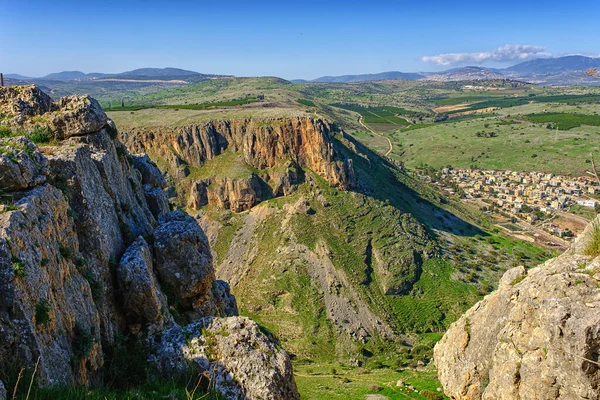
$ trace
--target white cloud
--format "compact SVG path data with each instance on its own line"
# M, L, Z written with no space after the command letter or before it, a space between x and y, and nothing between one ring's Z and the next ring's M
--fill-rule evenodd
M445 66L451 65L472 63L475 64L481 64L490 61L501 62L520 61L524 61L537 58L544 58L551 57L550 53L545 52L546 48L540 46L507 44L491 51L478 53L453 53L441 54L433 56L426 56L422 57L422 61L429 63Z

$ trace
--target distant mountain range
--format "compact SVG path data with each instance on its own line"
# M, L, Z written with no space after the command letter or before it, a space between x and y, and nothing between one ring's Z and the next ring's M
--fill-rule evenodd
M587 76L584 71L591 68L600 68L600 58L595 58L583 56L566 56L554 58L540 59L528 61L506 68L500 69L471 66L456 68L434 73L428 72L409 73L393 71L371 74L365 74L334 76L324 76L310 81L300 79L290 81L296 83L314 82L319 83L350 83L400 79L405 80L421 80L442 82L508 79L544 85L581 85L596 86L600 84L600 80ZM50 85L54 82L90 83L108 81L156 81L171 82L180 84L201 82L210 79L228 78L232 76L204 74L193 71L175 68L143 68L135 70L112 74L104 73L86 73L79 71L66 71L49 74L43 77L34 78L16 74L4 74L7 79Z
M212 78L225 77L225 75L216 75L204 74L193 71L175 68L142 68L135 70L112 74L106 73L86 73L79 71L65 71L56 73L52 73L42 77L28 77L18 74L5 74L6 78L28 81L84 81L109 79L146 80L178 80L195 81L204 80Z
M296 83L307 82L338 83L347 83L397 79L413 80L448 81L482 80L511 79L539 84L550 85L600 85L600 80L586 76L584 72L591 68L600 68L600 58L595 58L583 56L566 56L560 57L527 61L504 69L500 69L471 66L456 68L435 73L428 72L410 73L405 73L397 71L392 71L375 74L332 76L325 76L310 81L304 80L292 80Z

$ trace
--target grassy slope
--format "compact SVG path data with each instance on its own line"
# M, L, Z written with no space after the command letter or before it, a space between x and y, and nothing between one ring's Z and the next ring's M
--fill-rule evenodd
M470 214L458 204L449 203L440 208L441 197L426 186L395 170L381 160L371 165L347 151L346 157L353 157L359 178L370 191L369 196L336 190L314 175L318 189L303 184L293 196L269 200L265 205L280 210L287 204L294 204L302 195L309 199L311 191L318 190L331 205L324 207L317 201L310 201L315 215L296 215L290 219L295 241L313 249L318 241L325 241L331 251L330 258L336 267L344 270L352 283L352 287L376 313L399 332L407 333L413 343L411 349L374 340L364 345L352 342L337 333L326 316L322 296L311 283L305 264L288 259L276 252L277 248L289 244L289 238L280 231L280 216L271 216L256 228L254 234L258 247L249 272L240 285L233 289L242 313L256 320L280 338L284 347L294 355L300 389L305 398L359 398L369 391L369 385L375 382L379 385L411 375L418 381L421 389L437 385L433 373L400 373L395 369L413 365L417 360L430 358L433 345L443 330L469 307L492 288L505 269L519 263L534 266L551 255L534 246L508 238L457 219L456 214L473 222L486 222L482 214ZM365 246L370 237L378 244L373 232L410 246L411 239L418 246L426 246L426 242L411 235L419 229L412 218L398 210L414 213L441 245L442 255L425 261L421 276L410 293L403 296L387 296L382 293L377 276L367 285L361 283L365 272ZM213 209L208 209L212 217L227 221L214 246L218 261L222 260L236 231L241 228L241 216L224 217ZM345 363L350 356L361 358L370 374L360 374L357 368L346 369L343 377L324 373L312 374L309 369L341 368L340 360ZM392 388L381 391L392 398L404 398ZM403 247L389 249L394 254L400 254ZM355 383L339 384L345 377ZM373 356L361 356L367 349ZM369 153L372 160L376 160L376 155Z

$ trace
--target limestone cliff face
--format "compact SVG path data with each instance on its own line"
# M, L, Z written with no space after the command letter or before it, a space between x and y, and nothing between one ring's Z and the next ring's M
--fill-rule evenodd
M528 271L521 267L506 271L497 290L478 303L453 324L435 348L435 362L440 380L448 396L454 399L600 399L600 291L598 287L600 276L600 257L591 257L586 249L590 242L597 239L597 221L588 227L572 248L562 255Z
M147 341L148 356L163 353L161 337L167 331L175 335L183 329L177 324L214 316L225 317L237 315L237 306L226 282L216 280L208 240L195 219L180 211L168 212L163 175L149 159L130 155L124 145L116 140L116 128L92 98L73 96L55 103L36 87L0 88L2 123L24 133L33 126L44 124L56 141L39 149L25 135L0 139L0 351L0 366L7 369L31 368L36 364L40 384L92 384L100 379L106 353L118 335L142 332ZM287 354L274 344L274 339L264 335L251 320L241 325L257 332L258 340L276 349L261 359L253 356L249 349L223 354L197 367L210 369L218 362L220 374L238 377L227 357L247 358L260 381L243 374L244 384L236 389L247 399L262 398L265 386L285 384L291 399L298 398ZM182 349L174 369L182 369L191 360ZM233 317L214 324L227 324L236 335L237 319ZM165 372L159 359L155 357L156 372ZM186 339L194 339L193 334L201 335L201 329L186 333ZM230 389L234 383L222 381L228 386L215 386L219 390Z
M242 212L268 196L276 196L291 192L293 184L298 175L296 168L308 168L319 174L331 184L342 189L348 189L357 185L351 160L342 160L336 149L333 137L335 131L327 123L319 119L307 118L289 118L261 122L252 120L230 121L212 121L205 124L176 128L159 128L143 131L123 132L120 137L134 153L148 153L152 157L167 163L170 174L177 179L182 179L189 175L191 167L201 168L206 162L228 151L241 154L245 163L254 169L263 170L262 174L251 179L239 180L235 181L230 178L225 181L214 180L209 183L221 189L212 191L212 202L208 193L206 201L202 200L203 190L196 181L192 186L192 195L196 197L188 201L193 207L207 202ZM258 190L259 180L263 181L265 187L271 187L271 193L267 194ZM281 174L282 166L293 172Z

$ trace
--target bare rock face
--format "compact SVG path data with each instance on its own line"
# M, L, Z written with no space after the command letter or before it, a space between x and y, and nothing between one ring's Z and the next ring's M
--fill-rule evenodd
M295 400L300 398L292 375L292 368L289 356L274 342L273 338L266 335L254 321L244 317L216 318L209 317L197 321L183 328L175 327L165 332L154 344L156 351L151 359L159 369L170 375L183 371L192 364L201 371L207 371L214 387L228 399L267 400Z
M154 323L159 325L171 319L166 298L162 292L153 272L153 263L151 249L142 237L138 237L128 248L123 255L117 269L117 276L123 300L123 307L126 312L125 316L131 323L138 324Z
M142 176L142 184L148 184L155 188L159 188L164 189L167 185L165 178L155 163L145 154L139 155L131 155L135 168L139 170Z
M434 356L439 378L447 395L454 399L600 399L600 291L597 286L600 275L600 259L587 256L583 250L591 237L593 228L589 227L573 247L564 254L528 271L521 267L507 271L495 292L487 296L453 324L435 348Z
M217 206L223 209L229 209L235 212L241 212L249 209L261 201L263 197L260 180L255 174L247 178L232 179L227 177L213 179L207 189L208 204Z
M45 182L48 173L47 160L33 143L27 137L19 136L21 137L6 138L0 139L0 188L6 191L16 191L34 187L39 185Z
M68 214L69 205L60 191L52 186L46 184L33 189L16 204L17 209L0 214L0 359L0 365L7 366L16 361L23 365L33 365L39 357L38 376L42 382L53 383L87 382L101 366L103 361L100 342L95 340L100 334L100 317L93 301L94 295L89 281L82 276L74 262L81 258L79 243L72 219Z
M26 118L43 114L56 110L58 107L53 102L50 97L35 85L29 85L27 86L9 86L0 88L0 117L11 118L10 123L11 125L23 123Z
M242 154L245 162L252 167L259 169L269 169L285 165L291 161L301 168L309 168L321 175L333 185L346 189L357 185L352 164L349 160L342 160L335 147L333 137L334 131L327 123L319 119L305 118L290 118L265 121L242 120L238 121L216 121L205 124L179 128L163 128L150 131L124 132L120 137L133 152L150 152L170 164L169 173L176 177L180 172L182 161L191 166L200 167L207 161L221 154L226 150Z
M160 216L159 225L154 233L154 247L156 259L155 266L161 282L168 287L182 304L185 309L194 309L194 303L203 302L207 296L211 296L212 285L215 277L209 245L206 236L195 219L179 210Z
M160 188L156 187L146 184L143 189L144 189L144 194L147 203L154 217L157 219L163 214L168 213L170 209L166 191Z
M101 130L108 123L108 118L99 103L94 99L88 96L71 95L61 98L58 104L59 110L53 113L48 116L48 125L58 138L66 138L72 136L83 135Z
M230 287L228 283L222 280L215 280L213 284L212 292L217 316L222 317L238 316L238 309L236 300L231 291Z

